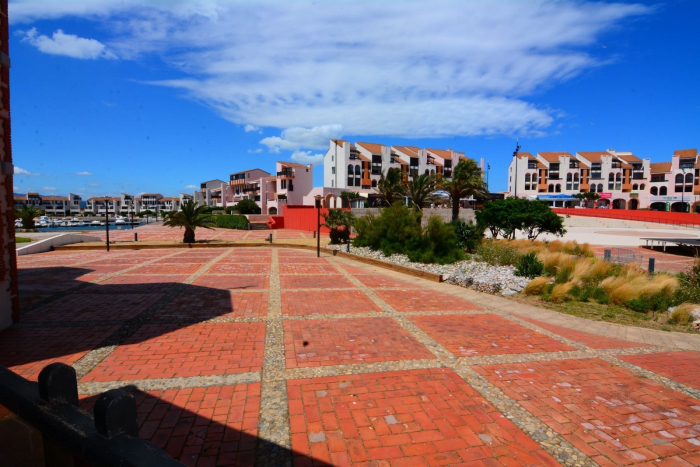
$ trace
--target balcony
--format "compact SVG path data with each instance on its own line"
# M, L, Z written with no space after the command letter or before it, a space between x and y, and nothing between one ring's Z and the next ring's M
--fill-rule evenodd
M560 173L554 173L550 172L549 177L550 180L561 180L559 174Z
M628 193L632 191L632 185L628 183L624 183L626 184L622 184L622 192Z
M633 172L632 177L633 180L643 180L645 179L644 174L643 172Z
M372 168L371 173L373 175L381 175L382 173L382 172L381 168L378 169Z
M259 191L259 187L245 187L240 190L244 193L250 193Z
M277 172L277 177L284 178L293 178L294 176L294 170L290 168L286 168L282 170Z

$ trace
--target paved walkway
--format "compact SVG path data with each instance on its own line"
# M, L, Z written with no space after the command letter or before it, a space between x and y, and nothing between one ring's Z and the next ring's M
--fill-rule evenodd
M82 407L90 411L99 392L118 387L133 393L137 401L141 435L187 465L342 465L382 467L440 465L700 465L700 336L669 333L587 321L446 284L439 284L343 259L296 250L264 248L55 252L19 258L22 322L0 333L0 362L30 380L49 362L62 361L77 368Z

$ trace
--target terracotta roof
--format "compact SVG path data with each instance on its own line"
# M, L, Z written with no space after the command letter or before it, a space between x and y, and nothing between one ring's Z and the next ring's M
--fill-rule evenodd
M589 152L577 152L577 154L583 157L589 161L592 162L601 162L601 157L604 156L608 156L612 154L606 151L591 151Z
M159 200L161 201L177 201L181 198L177 197L164 197Z
M700 159L698 159L695 164L694 167L695 168L700 168Z
M411 157L418 157L418 154L419 148L412 147L406 146L396 146L395 149Z
M343 144L345 143L349 142L348 141L337 139L332 139L330 140L341 146L345 145Z
M562 156L567 156L571 157L572 155L570 153L566 152L538 152L537 154L549 162L559 162L559 157Z
M68 201L68 197L52 196L43 196L42 199L42 201Z
M521 158L535 159L535 158L531 153L527 152L519 152L517 157L523 159Z
M434 165L439 166L444 166L443 162L440 161L433 158L432 157L434 164Z
M265 180L268 181L274 181L276 180L276 176L269 176L271 177L266 177Z
M632 155L617 155L618 158L626 162L632 162L637 163L642 162L642 160Z
M538 169L546 169L549 168L542 163L542 162L538 161L537 166Z
M28 200L28 196L26 195L22 196L16 196L15 195L14 200Z
M283 165L284 166L291 167L295 167L302 168L306 169L308 167L305 165L291 162L287 162L277 161L279 163Z
M444 159L451 159L452 157L452 152L447 150L433 149L427 148L427 150L435 154Z
M670 172L672 163L670 162L661 162L657 163L651 163L650 165L651 173L659 173Z
M578 159L576 160L579 162L579 166L582 167L589 169L590 169L590 165L589 165L585 162Z
M685 149L681 150L676 150L673 155L676 155L682 158L687 158L696 157L697 153L697 149Z
M28 196L29 195L39 196L39 193L37 192L28 192Z
M631 169L634 167L631 165L626 163L622 163L621 166L624 169Z
M360 146L374 154L381 154L383 146L385 145L373 143L357 142L356 141L356 145L360 145Z

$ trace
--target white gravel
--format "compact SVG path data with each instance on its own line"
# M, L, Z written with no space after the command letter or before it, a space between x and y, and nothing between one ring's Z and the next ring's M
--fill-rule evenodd
M509 296L519 292L523 289L530 279L514 275L515 268L511 266L492 266L487 263L470 260L461 261L446 265L417 263L410 261L407 256L398 254L387 257L381 252L375 251L365 247L356 247L350 246L350 253L356 255L396 264L420 270L443 275L445 282L487 293L505 296ZM328 245L334 250L347 251L347 245Z

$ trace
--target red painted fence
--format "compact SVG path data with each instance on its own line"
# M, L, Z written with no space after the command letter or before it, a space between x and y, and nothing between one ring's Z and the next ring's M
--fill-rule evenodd
M658 211L638 210L592 209L552 208L553 211L561 215L572 215L590 217L619 219L664 224L686 226L691 227L700 226L700 214Z
M289 229L312 231L317 230L318 222L318 213L316 208L312 206L286 206L283 208L284 228ZM321 232L329 232L329 228L321 227ZM327 213L329 209L323 208L320 210L322 214ZM323 217L321 217L321 223L325 222L324 221Z

